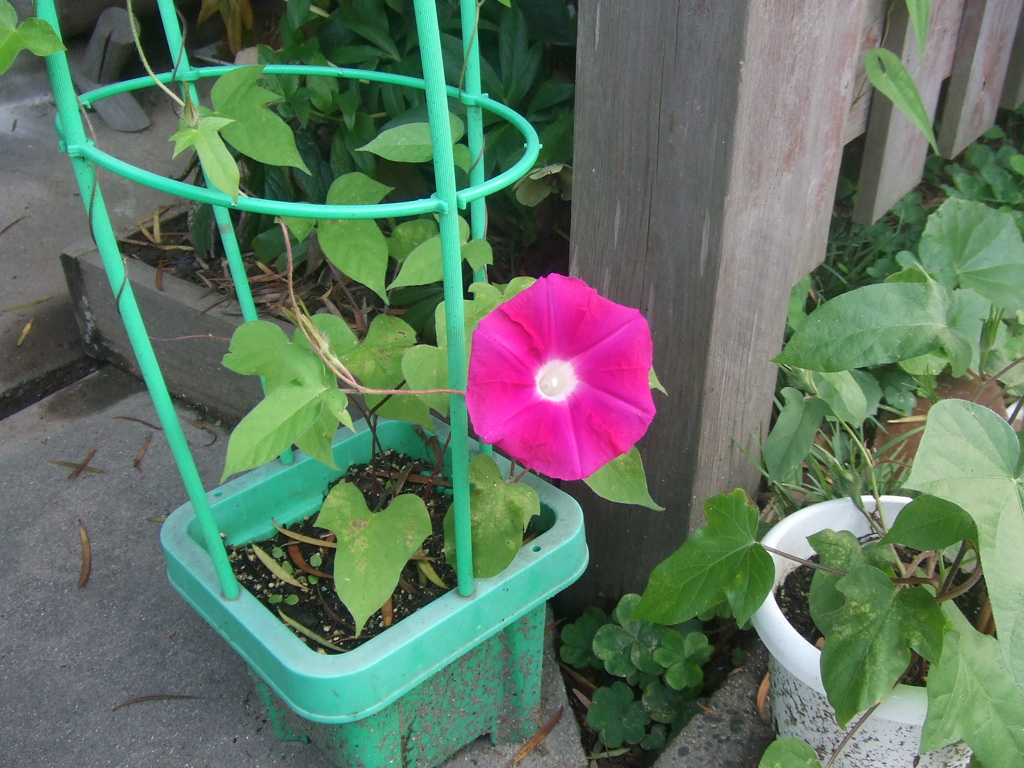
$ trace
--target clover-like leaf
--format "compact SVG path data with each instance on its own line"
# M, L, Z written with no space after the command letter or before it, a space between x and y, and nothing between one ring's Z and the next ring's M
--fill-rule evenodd
M678 691L698 692L703 684L703 674L702 665L710 658L713 648L704 634L699 631L693 631L684 635L676 630L669 630L662 638L660 647L654 653L655 660L665 668L664 679L666 684Z
M638 743L644 738L650 718L642 702L636 700L633 691L626 683L619 681L608 687L600 687L595 692L591 706L587 713L587 722L607 748L614 749L625 743L632 744Z
M644 687L641 700L650 714L650 718L656 722L668 724L673 723L679 716L687 700L685 694L668 686L661 682L656 680Z
M589 606L575 622L566 625L562 630L560 635L562 644L559 650L559 655L563 661L578 669L589 668L601 668L601 660L594 654L593 647L594 638L597 631L609 621L608 616L599 608L595 606Z
M469 478L472 488L470 495L470 512L472 524L472 546L474 575L478 578L489 578L501 572L512 562L522 545L523 534L531 518L540 513L539 497L534 489L521 483L506 484L499 468L491 456L479 454L470 461ZM444 519L445 549L448 560L457 568L454 532L454 508L450 508Z
M1024 761L1024 696L1014 683L1004 664L997 640L974 629L950 600L942 607L953 628L945 636L940 658L931 665L927 683L928 707L921 738L922 751L930 751L961 740L967 743L977 759L988 768L1018 768Z
M634 616L670 625L685 621L727 600L739 624L744 624L763 602L772 588L775 570L772 558L756 540L758 516L758 510L750 505L742 489L716 496L705 502L706 524L700 528L674 553L655 568Z
M635 639L633 635L622 627L615 624L606 624L598 629L594 636L593 649L595 656L602 661L607 672L618 677L629 677L637 671L633 663L630 652Z
M967 401L951 399L940 401L930 409L926 426L907 486L946 500L964 509L975 522L987 589L1005 662L1020 689L1024 692L1024 570L1020 566L1020 542L1024 541L1024 481L1021 477L1021 452L1018 436L1004 420L987 408Z
M430 518L422 499L413 494L400 494L383 510L374 514L367 507L362 493L353 483L341 482L334 486L326 497L315 525L337 533L338 544L334 564L335 584L339 597L352 614L356 624L356 636L360 633L367 619L385 603L397 586L403 567L431 533Z
M263 66L246 66L231 70L218 79L211 92L211 99L218 114L231 119L232 123L225 125L221 132L222 137L243 154L261 163L269 165L296 167L308 174L309 170L300 156L296 147L294 134L288 124L266 106L279 98L276 94L257 85L263 70Z
M899 590L885 573L872 566L859 566L838 582L837 587L847 599L836 616L831 633L826 637L821 656L822 681L839 725L843 727L860 712L888 697L897 681L909 665L911 647L927 660L937 660L941 650L944 619L936 599L922 586Z
M584 481L595 493L604 498L618 503L635 504L659 511L664 511L664 507L657 504L650 496L641 456L638 449L635 445L631 450L607 463Z

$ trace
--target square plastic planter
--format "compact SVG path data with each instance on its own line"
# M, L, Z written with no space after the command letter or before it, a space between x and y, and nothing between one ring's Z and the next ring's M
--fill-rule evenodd
M245 589L237 600L224 599L190 503L178 508L163 525L161 536L172 586L235 648L261 683L257 685L280 738L310 738L340 766L375 768L379 766L434 766L481 734L490 733L495 742L526 738L537 728L545 601L580 577L588 559L581 508L573 498L536 477L524 479L540 494L542 534L522 548L510 567L494 578L477 580L474 594L466 599L453 590L353 651L327 656L310 649ZM288 466L276 462L235 479L207 494L217 523L229 544L236 545L267 538L275 533L271 518L283 525L318 512L329 483L351 466L371 459L370 433L360 424L356 435L344 430L335 441L334 454L340 473L304 455ZM426 448L409 423L381 422L377 432L384 447L427 459ZM505 472L508 463L496 457Z

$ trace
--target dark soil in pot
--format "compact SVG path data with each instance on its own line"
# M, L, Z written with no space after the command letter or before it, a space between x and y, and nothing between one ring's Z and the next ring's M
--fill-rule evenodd
M260 559L252 544L233 548L229 556L239 582L311 648L322 653L344 652L356 648L447 592L456 582L455 572L444 558L443 518L451 502L450 483L432 474L432 464L388 450L376 456L373 463L353 466L342 479L357 484L372 510L382 498L385 506L398 493L413 493L423 498L433 525L433 532L426 540L417 556L406 565L398 585L388 604L369 619L358 637L354 634L354 621L334 590L332 535L314 524L316 517L310 516L287 527L274 538L254 543L301 586L285 582ZM297 540L295 535L324 543L316 544Z
M807 565L800 565L789 573L781 584L776 588L775 597L780 609L787 620L805 640L820 649L824 641L824 636L815 624L811 615L809 603L809 593L815 569ZM977 623L984 597L983 582L974 586L970 591L954 599L955 603L972 623ZM911 665L898 682L907 685L925 686L927 679L928 663L914 653ZM818 555L810 557L811 562L818 562Z

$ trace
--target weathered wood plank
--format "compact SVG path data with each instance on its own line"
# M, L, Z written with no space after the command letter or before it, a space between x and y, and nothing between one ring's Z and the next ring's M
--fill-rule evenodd
M855 79L851 106L844 126L843 145L847 144L855 138L863 134L867 128L873 97L873 89L869 83L863 63L865 54L869 51L878 48L881 43L886 24L887 9L891 6L886 0L866 0L862 30L857 55L854 62Z
M877 220L921 180L929 145L923 133L885 97L877 97L872 103L858 185L857 203L852 216L857 221L868 224ZM884 45L898 55L917 84L926 112L933 121L942 84L950 74L963 12L964 0L942 0L933 4L923 65L916 40L905 6L902 2L892 4Z
M1024 103L1024 9L1022 9L1013 43L1007 70L1007 73L1000 102L1000 106L1007 109L1015 109Z
M1022 0L966 0L963 17L938 140L940 152L946 158L953 158L994 124L996 113L1003 88L1012 45L1021 13Z
M573 220L572 270L614 300L641 308L653 325L656 368L672 394L655 398L660 412L642 446L653 496L668 508L664 513L605 503L578 489L587 514L592 565L573 594L580 603L642 588L652 567L681 543L688 530L701 522L703 500L717 492L739 486L754 490L758 476L741 451L756 453L758 434L769 414L776 373L770 359L780 347L789 292L795 276L822 259L841 150L843 125L852 98L853 66L861 31L862 1L838 3L827 0L748 0L725 3L661 0L625 4L615 0L594 0L580 5Z

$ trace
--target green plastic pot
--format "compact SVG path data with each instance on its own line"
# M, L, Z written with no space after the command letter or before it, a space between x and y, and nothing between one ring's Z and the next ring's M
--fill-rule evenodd
M544 602L580 577L588 561L581 508L572 497L529 474L524 481L536 489L541 499L543 533L522 548L510 567L494 578L477 580L474 595L465 598L451 591L353 651L327 656L310 649L245 589L235 601L224 598L191 503L179 507L164 523L161 534L170 582L251 667L280 738L311 738L341 766L433 766L484 732L504 741L527 737L537 727ZM283 525L317 512L330 482L340 477L349 466L370 460L372 440L362 423L354 435L344 429L335 440L334 457L340 472L300 454L291 465L276 462L248 473L207 494L218 527L230 545L238 545L273 536L273 520ZM428 460L425 447L410 423L381 421L377 432L384 447ZM434 713L426 719L421 701L433 702ZM505 472L509 463L496 457Z

